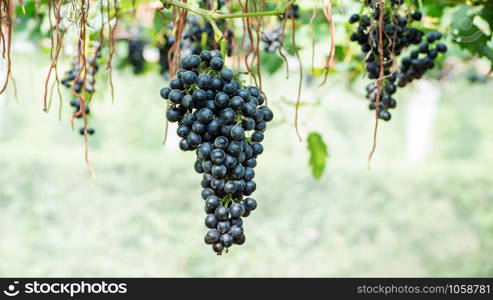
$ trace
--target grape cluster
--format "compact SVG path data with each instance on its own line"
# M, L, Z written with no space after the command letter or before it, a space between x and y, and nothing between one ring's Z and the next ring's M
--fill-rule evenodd
M164 42L163 44L158 46L159 54L159 61L160 69L159 71L161 75L162 75L169 71L169 67L168 54L171 48L175 41L175 37L172 35L166 36L165 34L164 38Z
M283 31L281 26L277 26L277 27L271 30L272 31L263 32L261 36L261 41L262 39L264 51L269 52L274 52L278 50L282 45L283 41Z
M217 45L214 40L214 32L210 23L201 24L196 18L191 17L187 19L187 25L186 30L183 35L181 45L182 55L187 56L193 54L198 55L205 49L215 48ZM226 24L224 20L220 20L215 22L224 34L226 41L226 53L228 57L232 56L234 45L234 38L235 38L233 30L229 28L225 28ZM203 38L205 38L205 43L203 43Z
M210 23L201 24L198 19L193 16L188 18L184 33L183 33L180 44L181 55L184 57L194 54L199 56L205 46L206 49L218 48L214 38L214 32L210 24ZM162 75L169 71L168 53L176 40L174 35L170 34L164 36L164 42L158 46L159 56L160 74ZM235 39L234 31L229 28L225 28L226 23L222 19L216 23L224 34L226 45L226 55L230 58L233 54ZM170 22L168 26L171 31L174 26ZM201 4L205 7L207 7L207 0Z
M179 146L182 151L195 151L197 156L194 166L195 171L202 175L201 185L203 189L201 195L205 202L205 226L210 229L205 236L205 243L212 245L212 249L219 255L234 244L240 245L245 242L242 218L248 216L257 206L257 201L250 197L257 188L254 179L258 156L263 153L262 143L267 125L273 118L273 112L264 104L265 100L258 88L253 86L246 87L238 80L238 75L225 66L221 53L216 50L209 51L205 50L198 55L186 56L181 62L181 68L177 73L177 78L171 80L169 87L163 88L160 93L162 98L170 100L166 115L169 122L178 122L177 135L181 138Z
M129 63L133 68L133 70L134 74L138 74L142 72L144 69L145 64L144 53L145 42L143 40L139 39L132 39L128 40L128 54L127 59Z
M205 47L213 47L212 43L214 42L214 33L212 27L209 22L202 25L197 18L189 17L187 20L187 25L186 30L183 35L181 45L182 55L186 56L194 54L197 55L201 53L202 49L202 36L206 37L207 41Z
M62 85L70 89L71 89L73 83L76 94L80 94L84 89L86 102L84 106L84 115L89 115L91 111L89 105L92 96L95 91L95 76L99 69L98 59L101 55L101 48L98 43L94 43L95 53L88 58L87 61L85 75L81 74L74 85L74 82L82 67L81 63L78 61L72 65L72 69L67 72L65 76L61 81ZM81 108L81 102L75 97L71 99L70 104L74 109L73 113L79 112ZM92 128L87 128L87 133L92 136L96 131ZM81 135L85 134L85 129L82 127L78 130ZM81 114L77 116L78 120L84 116Z
M439 53L445 53L447 49L446 45L439 42L433 50L431 46L443 36L437 32L430 32L426 37L426 41L422 42L424 35L423 31L410 25L414 22L421 20L423 16L420 11L409 12L402 9L403 0L393 0L389 2L385 1L382 29L383 37L382 43L383 47L383 57L381 57L379 49L380 39L380 8L378 0L366 0L365 4L369 9L363 10L363 14L354 14L350 16L349 23L358 25L356 31L352 33L350 39L360 45L366 65L366 70L369 78L377 80L380 76L381 65L383 60L384 78L381 79L382 87L380 95L377 91L377 82L371 83L367 86L367 97L370 101L369 109L375 110L378 104L379 118L386 121L391 119L390 109L394 109L398 105L394 97L398 87L403 87L415 79L421 78L427 70L431 69L434 65L433 61L437 58ZM399 68L396 58L411 45L417 45L418 49L411 52L410 57L403 57ZM377 102L378 93L380 96ZM419 58L420 54L424 57Z
M226 39L226 54L229 58L230 57L233 55L234 42L234 38L235 38L233 30L229 29L227 29L224 34Z
M287 18L291 18L298 19L300 18L299 9L299 5L295 4L291 5L286 11L285 16Z
M398 86L403 87L414 80L419 79L425 74L425 72L434 67L434 62L440 53L445 53L447 50L447 46L443 43L434 43L442 38L442 34L438 32L429 32L426 37L426 42L420 43L416 50L411 51L410 55L405 57L401 61L401 67L398 80Z

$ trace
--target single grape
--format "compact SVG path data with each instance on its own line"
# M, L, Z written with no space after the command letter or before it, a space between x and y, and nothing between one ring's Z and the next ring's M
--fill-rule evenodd
M229 231L231 226L229 221L221 221L223 222L218 222L217 226L217 230L221 233L223 234L228 232Z
M222 237L219 231L215 229L213 229L208 231L204 238L205 243L208 244L212 244L217 242L220 241L221 237Z
M223 61L220 57L213 57L210 62L210 66L213 70L220 71L223 67L224 62Z
M168 99L169 95L171 91L172 90L168 87L167 87L160 89L160 96L164 99ZM81 104L75 105L73 105L71 101L71 105L74 106L78 106ZM78 103L78 100L77 101Z
M223 246L227 248L233 245L234 241L234 239L229 233L225 233L220 236L220 241Z
M217 227L219 222L218 221L214 214L208 214L206 217L204 222L206 227L212 229L216 228Z
M245 207L242 205L238 203L233 203L229 209L230 213L232 218L238 218L242 216L245 211Z
M223 206L220 206L215 209L215 216L216 216L218 220L223 221L227 221L229 217L229 212L228 208L227 208Z
M224 68L220 71L221 77L224 81L230 82L234 78L234 74L232 70L228 68Z
M236 225L232 225L229 230L229 234L235 239L240 238L241 235L243 235L243 228L239 226Z

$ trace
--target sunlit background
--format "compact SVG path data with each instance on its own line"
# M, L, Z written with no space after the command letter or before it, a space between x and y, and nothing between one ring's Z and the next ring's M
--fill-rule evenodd
M63 107L58 121L59 99L54 95L50 112L42 112L43 83L49 63L48 55L19 42L13 45L14 76L18 94L17 101L12 85L0 103L0 276L493 276L493 118L493 83L473 83L464 76L442 81L425 80L398 93L398 107L389 123L380 123L375 156L369 170L367 158L372 142L374 119L363 93L366 80L362 77L351 86L344 76L331 75L326 86L319 88L320 78L304 80L300 113L300 131L304 141L298 142L293 123L297 80L296 61L290 61L293 70L286 80L284 70L263 78L263 86L276 117L266 134L265 150L256 169L258 209L245 221L247 243L218 258L202 240L205 233L200 176L193 171L194 154L179 151L174 127L170 126L168 142L162 147L165 106L158 91L168 83L154 71L137 77L127 68L114 72L116 98L112 105L105 69L101 73L91 114L96 134L89 138L89 158L96 171L96 179L92 179L83 157L84 145L77 126L70 128L70 94L63 88ZM320 132L330 155L322 179L314 180L309 167L306 138L311 131Z

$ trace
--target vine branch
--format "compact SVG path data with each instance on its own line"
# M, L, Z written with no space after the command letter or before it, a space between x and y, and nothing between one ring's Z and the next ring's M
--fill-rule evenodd
M242 12L230 13L222 13L218 11L213 11L204 9L182 2L178 0L160 0L163 6L158 9L167 8L171 6L177 7L191 12L201 16L207 20L211 25L214 31L216 42L221 40L225 37L218 27L216 23L217 20L237 18L260 17L267 16L271 16L284 15L289 7L293 5L296 0L291 0L287 2L279 8L269 11Z

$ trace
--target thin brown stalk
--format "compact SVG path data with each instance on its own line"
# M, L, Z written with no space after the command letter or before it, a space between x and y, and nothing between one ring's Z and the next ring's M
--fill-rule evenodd
M299 77L298 90L296 103L295 110L295 117L294 124L296 133L300 142L302 141L302 139L299 131L298 122L299 109L301 97L301 92L303 77L303 68L301 58L298 50L296 44L296 23L294 17L291 17L292 27L292 41L294 50L299 63Z
M322 5L323 3L322 9L326 18L329 23L330 35L330 47L329 56L327 57L326 64L324 70L324 79L320 86L324 85L327 81L330 68L332 67L335 56L335 40L334 42L335 36L334 38L335 32L335 28L332 16L332 0L328 0L328 6L327 8L325 0L322 0Z
M9 0L2 0L4 6L5 14L7 25L7 31L8 35L7 44L7 71L5 80L3 86L0 90L0 94L2 94L6 89L10 78L11 70L11 49L12 29L12 25L13 27L11 16L10 18L11 12L11 10ZM0 26L2 26L1 23Z
M312 45L311 62L312 74L316 73L315 72L314 67L315 47L316 42L315 39L315 32L313 26L313 24L317 16L318 9L319 8L315 7L309 23L309 28L311 33L312 41Z
M370 169L372 159L376 149L377 142L377 138L379 119L379 115L380 111L379 109L380 97L382 89L382 81L384 77L385 73L384 49L383 44L383 23L384 11L383 0L378 1L380 12L378 24L378 28L379 42L378 47L380 59L380 69L379 78L377 81L376 106L375 123L373 137L373 144L370 152L368 158L368 166Z

